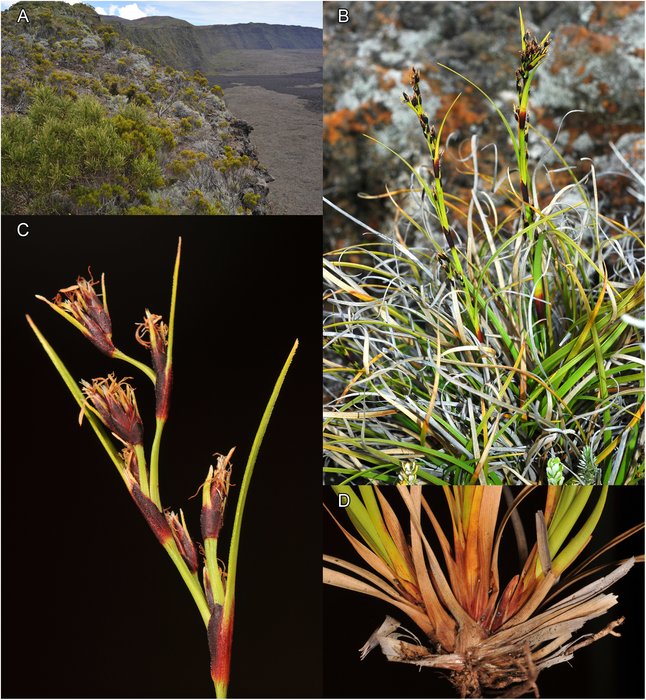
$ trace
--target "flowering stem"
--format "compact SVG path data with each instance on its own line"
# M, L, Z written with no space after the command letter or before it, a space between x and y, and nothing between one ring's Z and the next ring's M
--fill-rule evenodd
M146 467L146 462L145 453L143 445L135 445L134 448L138 463L140 485L142 492L145 496L150 497L147 472ZM157 504L160 511L163 509Z
M419 74L413 66L411 81L415 93L411 98L404 91L402 101L411 108L418 118L433 162L434 187L430 188L420 177L417 173L413 170L429 196L437 215L452 256L454 269L449 266L447 272L450 280L455 280L456 275L463 288L467 312L472 322L474 330L480 342L484 342L484 337L480 328L477 309L471 299L468 287L455 245L455 241L449 225L442 184L441 165L441 158L444 152L440 150L441 133L449 113L461 95L457 96L448 110L437 133L434 126L430 126L428 116L423 109L421 92L419 86Z
M163 545L166 551L178 570L191 594L193 597L204 622L207 627L211 616L203 590L196 575L191 573L180 553L174 540L171 538Z
M156 380L155 373L151 367L130 357L121 351L115 348L112 357L118 359L120 359L129 363L139 369L147 375L151 380L154 385Z
M209 537L204 540L205 555L214 603L221 606L224 604L225 596L224 588L221 577L219 573L217 561L217 550L218 538L213 538Z
M159 455L162 433L167 419L168 407L168 399L162 407L163 415L159 415L159 405L156 418L156 429L151 453L150 470L150 488L151 498L161 510L161 502L159 490ZM170 389L170 378L172 371L172 352L174 333L174 325L179 269L181 253L181 236L179 240L173 276L169 322L168 343L166 353L166 363L165 374L167 378L164 386L167 393Z
M538 68L548 57L548 47L551 42L549 32L539 45L525 30L522 13L519 7L522 46L520 67L516 72L516 83L519 105L513 109L518 125L518 145L517 154L521 188L523 229L532 224L534 220L535 197L529 175L528 137L529 131L529 111L528 102L532 78ZM540 326L539 343L543 354L547 354L547 346L545 298L542 265L543 234L539 239L534 251L534 261L532 271L535 288L535 303ZM534 234L530 233L530 242Z
M529 117L528 100L530 92L531 80L538 67L547 57L549 42L549 33L540 45L525 30L521 9L519 8L522 47L521 56L521 66L516 73L516 82L519 105L514 111L518 124L518 160L523 206L523 218L526 226L533 222L533 212L532 208L533 192L529 177L528 156L528 139Z
M159 463L159 454L163 429L166 421L158 417L156 420L156 429L153 444L151 449L150 466L150 497L158 506L161 511L161 503L159 489L158 467Z

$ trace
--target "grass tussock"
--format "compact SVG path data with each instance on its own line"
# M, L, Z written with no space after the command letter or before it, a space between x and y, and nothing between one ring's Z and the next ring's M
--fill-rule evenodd
M479 167L483 147L474 136L460 147L460 156L451 153L450 137L441 140L450 118L450 108L437 131L424 111L419 72L411 71L412 95L401 98L418 118L431 163L417 167L404 161L411 172L411 214L393 198L399 212L392 233L376 232L380 242L331 252L324 257L325 297L324 342L324 471L344 480L364 479L384 483L489 484L572 483L635 484L644 478L644 297L643 178L627 164L623 176L635 203L633 218L617 221L600 210L596 182L603 174L591 164L585 173L559 155L557 139L550 143L529 121L529 96L532 77L549 56L549 34L540 43L525 30L521 19L521 55L515 77L518 99L512 124L479 87L459 76L493 103L509 134L518 168L504 173ZM443 146L473 183L469 200L454 196L442 179ZM529 139L544 149L537 163L529 160ZM557 173L569 176L569 183L559 188L553 185ZM537 183L549 186L549 196L538 196Z
M358 491L346 486L332 487L340 502L343 498L346 507L336 509L348 529L333 517L368 569L335 556L324 555L323 583L384 600L418 625L421 639L389 615L360 651L362 659L377 647L390 661L427 667L444 670L460 697L520 697L530 692L540 698L537 680L540 672L572 659L576 651L608 635L622 636L614 631L626 618L616 618L596 633L578 636L578 631L589 621L606 614L617 602L616 596L603 593L645 558L641 555L599 566L595 559L644 527L643 522L619 534L588 558L581 557L601 519L609 488L551 486L540 491L545 498L543 510L534 511L536 540L531 548L533 531L525 531L520 514L527 508L523 501L536 487L525 486L515 498L508 486L458 486L444 489L400 486L396 489L360 486ZM513 525L519 560L518 574L502 574L498 565L515 560L504 551L504 532L507 525ZM448 525L439 524L442 491L451 516ZM394 508L400 496L406 506L398 515ZM599 579L598 572L608 566L612 571Z

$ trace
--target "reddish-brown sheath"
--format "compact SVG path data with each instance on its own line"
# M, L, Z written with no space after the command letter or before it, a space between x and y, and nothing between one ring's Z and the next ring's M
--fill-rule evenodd
M232 606L231 615L225 629L223 629L223 606L215 604L208 626L208 639L211 663L211 676L213 681L228 686L231 660L231 651L233 627L233 608Z

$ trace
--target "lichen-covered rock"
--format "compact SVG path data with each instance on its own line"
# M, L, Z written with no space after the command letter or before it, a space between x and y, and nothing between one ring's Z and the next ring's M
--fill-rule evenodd
M86 36L81 41L81 46L86 49L98 50L100 47L99 37L95 36Z
M172 108L178 118L186 118L193 117L199 119L201 115L200 112L190 108L188 105L181 101L178 100L172 103Z
M410 173L392 153L364 136L369 135L387 145L415 166L430 161L416 118L400 100L403 89L411 93L409 77L413 65L420 71L425 110L437 128L458 93L463 93L448 118L443 137L454 131L450 152L456 159L462 143L462 158L469 153L468 138L477 133L480 147L497 144L499 173L515 166L509 135L493 107L471 84L438 64L452 68L486 92L515 129L512 107L516 100L514 75L520 51L518 4L499 2L354 2L328 2L324 4L324 113L324 188L330 199L374 228L392 230L392 210L382 200L357 199L358 193L378 194L410 186ZM589 164L580 158L596 158L611 153L610 141L617 143L623 134L644 134L644 5L640 2L520 2L525 25L540 41L551 31L550 57L535 75L530 100L530 123L552 141L561 125L557 147L581 176ZM460 166L447 154L443 161L445 191L468 197L469 181L459 174ZM327 207L325 215L335 236L334 244L343 244L342 233L348 221ZM534 134L530 134L530 157L541 157L547 146ZM482 166L492 171L495 152L492 146L481 152ZM337 22L339 9L348 6L350 22ZM566 117L570 110L583 110Z

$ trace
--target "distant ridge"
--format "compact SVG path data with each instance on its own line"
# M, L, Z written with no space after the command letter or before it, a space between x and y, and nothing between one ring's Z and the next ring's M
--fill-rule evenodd
M101 15L101 23L114 25L122 37L148 50L162 62L192 73L198 69L204 74L216 73L219 69L217 58L218 53L234 50L256 50L323 49L322 28L248 22L239 24L195 26L185 21L169 17L148 17L130 21L115 17Z
M133 20L124 19L111 16L102 16L102 19L116 19L121 22L131 24L134 26L144 26L150 28L180 26L193 27L193 25L187 21L171 17L172 16L157 16L145 17Z

